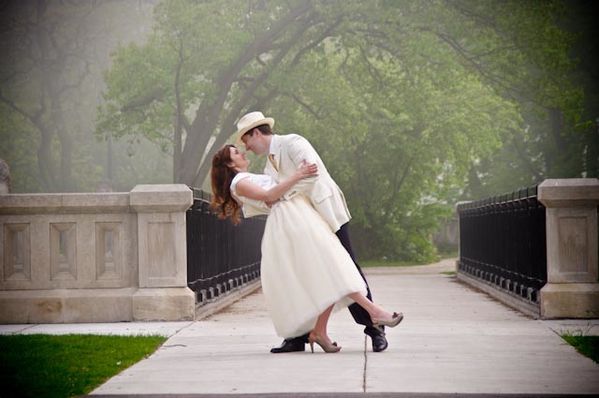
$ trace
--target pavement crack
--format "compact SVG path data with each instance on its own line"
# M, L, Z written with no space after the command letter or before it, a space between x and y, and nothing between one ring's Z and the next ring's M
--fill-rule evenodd
M38 325L33 324L33 325L28 326L18 331L13 332L12 334L19 334L23 332L31 329L37 326L40 326Z
M365 335L364 337L364 359L363 376L363 380L362 387L363 393L366 393L367 369L367 339Z

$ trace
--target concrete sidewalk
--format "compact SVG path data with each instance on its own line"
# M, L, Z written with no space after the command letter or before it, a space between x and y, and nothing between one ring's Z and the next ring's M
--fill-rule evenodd
M418 267L365 269L376 301L391 310L404 312L406 318L398 328L388 330L389 349L382 353L373 353L361 327L354 323L348 311L337 312L332 317L329 334L344 348L337 354L326 354L316 347L314 355L309 352L287 354L270 354L269 349L280 342L267 315L263 298L259 290L209 318L194 322L173 322L61 325L1 325L0 333L43 333L160 334L170 337L156 353L114 377L94 391L91 395L204 394L240 394L291 393L301 397L307 393L368 393L379 396L394 392L407 397L410 393L449 394L599 394L599 365L579 354L557 335L562 332L599 335L599 320L582 320L543 321L530 319L457 281L452 277L440 272L454 270L454 263L448 260L435 265Z

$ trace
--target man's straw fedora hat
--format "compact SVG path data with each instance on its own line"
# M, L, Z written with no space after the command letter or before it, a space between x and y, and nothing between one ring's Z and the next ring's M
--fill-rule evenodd
M236 142L240 143L242 138L244 134L256 127L266 124L272 128L275 122L273 118L268 118L263 115L262 112L256 111L248 113L241 117L237 123Z

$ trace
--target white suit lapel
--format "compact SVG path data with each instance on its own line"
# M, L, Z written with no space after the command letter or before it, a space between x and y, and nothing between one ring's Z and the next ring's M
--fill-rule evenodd
M277 135L273 135L271 140L271 144L267 156L266 162L264 170L266 174L271 176L278 181L280 167L281 151L281 143ZM271 162L271 157L273 157L273 162Z
M279 172L280 172L281 162L281 147L282 143L279 136L277 135L273 135L273 147L271 153L274 157L274 165Z

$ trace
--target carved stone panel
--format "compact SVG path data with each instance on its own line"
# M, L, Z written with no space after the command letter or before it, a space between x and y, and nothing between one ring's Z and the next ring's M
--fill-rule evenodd
M96 242L95 246L96 260L96 280L118 280L122 278L123 271L122 250L122 224L117 222L95 222L95 232Z
M150 279L154 278L175 277L177 271L176 267L175 242L175 222L149 222L147 225L147 248L149 252L149 272L148 276Z
M77 280L76 252L77 231L76 223L50 223L50 280Z
M30 223L6 223L4 226L4 240L3 244L4 248L4 271L3 269L4 280L31 280L31 274Z
M187 287L186 235L185 212L178 213L138 213L138 235L139 287L147 288L154 287Z
M582 282L593 283L597 282L599 272L598 263L598 257L597 212L597 208L547 208L547 274L549 283L578 283Z
M559 237L558 241L560 246L559 251L559 257L560 271L563 272L585 273L589 271L587 242L588 238L587 217L563 217L558 220L559 225L558 230Z

